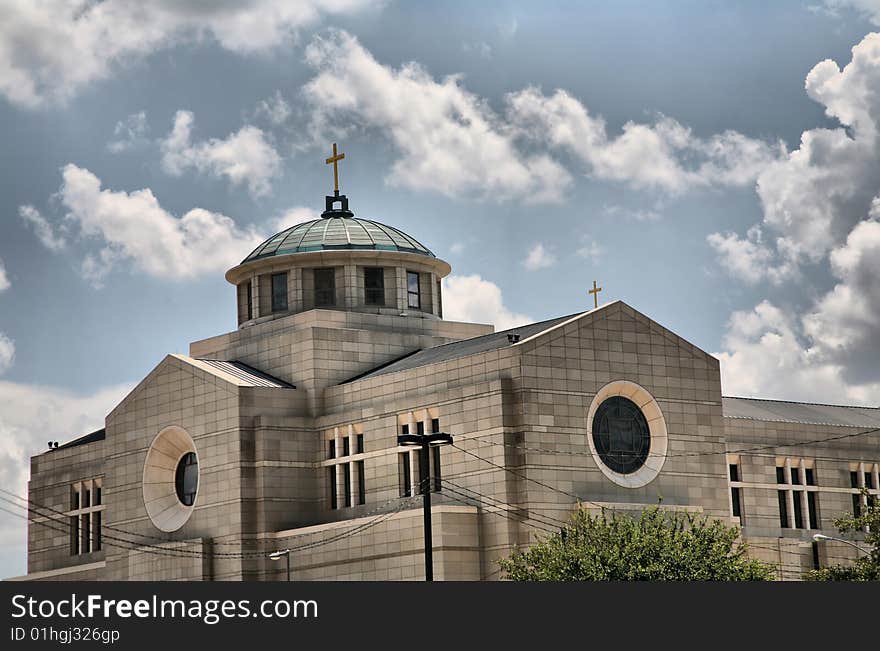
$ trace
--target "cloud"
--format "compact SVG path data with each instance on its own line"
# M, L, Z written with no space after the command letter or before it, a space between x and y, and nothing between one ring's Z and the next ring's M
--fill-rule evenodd
M391 185L434 191L451 196L468 193L500 200L517 198L529 201L558 201L571 181L570 175L546 154L528 155L518 150L502 119L480 98L464 89L459 76L448 76L438 83L418 63L409 63L396 70L381 64L352 36L342 31L332 31L328 37L316 37L306 50L306 61L317 70L316 76L305 85L303 93L312 107L315 133L320 133L335 121L377 129L392 140L399 156L386 180Z
M54 251L58 251L65 248L67 244L63 227L54 227L33 205L23 205L19 207L19 216L33 229L39 240L47 249Z
M0 381L0 486L18 495L26 496L30 455L46 450L48 440L67 441L102 427L105 415L134 387L130 384L109 386L88 394L80 394L56 387ZM25 574L26 521L0 511L0 573L4 576ZM8 504L7 510L18 510Z
M722 363L722 378L725 392L824 402L845 401L876 405L880 402L880 349L877 345L880 337L880 244L880 199L876 199L869 216L854 228L843 245L833 250L830 257L832 273L838 281L830 291L818 298L804 314L797 315L764 301L752 310L734 313L724 340L724 351L718 355Z
M0 332L0 374L5 373L13 365L15 354L15 346L13 340L9 338L6 334Z
M281 125L289 119L293 112L291 107L278 90L272 96L259 102L254 112L255 117L266 118L272 125L277 126Z
M443 280L443 298L444 316L445 320L495 324L497 331L503 330L529 323L534 321L530 316L513 312L504 304L501 289L494 283L484 279L477 274L461 276L452 275Z
M3 7L3 19L0 23L0 92L14 103L28 108L68 100L86 85L109 76L119 69L154 52L180 44L210 40L227 50L242 54L265 52L291 42L299 28L316 23L325 15L352 14L377 3L370 0L244 0L240 2L187 2L171 0L144 3L137 0L47 0L39 2L28 0L8 0Z
M772 264L793 266L822 262L834 248L844 242L851 231L866 215L880 186L880 98L875 89L880 87L880 34L870 34L852 48L852 59L842 70L832 60L824 60L813 67L806 77L805 90L810 97L825 106L826 114L842 124L838 129L816 128L802 132L799 148L771 163L757 177L757 189L763 211L763 231L770 234L774 245L767 249L773 255L766 260Z
M581 246L576 251L577 255L587 260L595 262L602 254L602 249L596 241L583 236L581 239Z
M246 252L252 249L264 239L254 228L240 229L230 217L195 207L178 219L162 207L149 188L128 193L102 189L100 179L89 170L69 164L62 169L63 182L58 195L61 203L68 211L66 220L77 225L84 237L97 240L102 248L97 254L88 254L83 263L83 273L91 282L99 284L105 275L119 262L129 261L137 268L155 277L177 280L195 277L207 272L224 271L238 262Z
M452 244L449 249L450 253L454 255L459 255L464 252L465 247L465 243L458 241Z
M149 141L146 136L149 129L145 110L140 112L131 114L124 120L117 123L114 129L114 139L107 144L107 149L113 153L120 153L127 150L147 144Z
M733 276L746 283L753 284L766 280L776 285L793 277L797 272L797 268L789 255L778 261L775 251L764 243L762 229L758 224L748 230L745 239L732 232L724 233L713 233L707 236L708 243L718 253L720 262ZM780 250L785 250L785 243L780 241L777 245Z
M569 172L552 155L572 156L584 172L598 179L623 182L633 187L676 194L698 187L747 185L753 183L763 169L786 153L783 144L754 139L731 130L702 139L673 119L660 115L652 124L627 123L616 137L609 136L603 118L592 116L581 102L562 89L548 96L533 86L507 95L503 115L492 109L488 101L464 89L461 76L449 76L437 81L418 63L409 63L396 70L381 64L347 32L333 30L328 37L316 37L306 50L306 60L318 73L304 88L305 97L312 105L314 133L354 124L383 133L392 140L399 156L386 180L391 184L456 196L464 192L498 200L519 199L536 202L561 201L572 180Z
M831 16L838 17L841 9L851 9L870 21L874 25L880 26L880 0L824 0L824 9ZM814 7L808 7L812 10Z
M753 139L734 131L728 131L701 139L674 119L661 115L651 124L627 122L618 136L610 137L603 118L591 115L582 103L564 90L558 90L548 96L533 86L507 95L509 119L523 137L538 145L567 151L586 166L587 173L597 179L624 182L638 189L652 189L676 194L697 187L715 186L743 186L754 182L759 173L784 152L784 146Z
M11 284L8 278L5 266L1 258L0 260L0 292L1 292L10 288Z
M556 258L554 254L541 243L539 242L530 249L524 263L526 269L533 271L553 266L556 262Z
M172 130L161 143L163 170L175 176L181 176L188 168L219 177L225 177L235 186L246 183L252 196L266 195L271 189L271 180L281 174L281 158L260 129L249 124L224 139L214 139L194 144L190 141L194 117L190 111L177 111Z
M319 213L310 207L298 206L286 210L276 218L270 222L270 227L273 232L279 232L286 229L301 223L312 221L320 217Z

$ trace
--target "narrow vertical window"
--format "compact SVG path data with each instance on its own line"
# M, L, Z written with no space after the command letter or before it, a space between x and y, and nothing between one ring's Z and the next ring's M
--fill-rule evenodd
M90 552L90 514L86 513L80 516L81 522L82 537L81 548L81 553L86 554Z
M776 469L776 478L778 484L786 484L787 482L785 476L785 468L777 466Z
M858 493L852 493L853 516L857 518L861 516L861 495ZM858 472L852 470L850 473L851 488L859 490L858 476Z
M350 440L348 436L344 436L342 440L343 440L343 451L342 456L346 457L350 455Z
M366 305L377 306L385 306L385 300L384 273L384 268L380 267L364 267L364 281L365 301Z
M82 504L83 508L91 507L91 499L90 501L91 492L89 488L85 488L83 492Z
M404 435L408 435L409 433L409 426L408 424L405 424L401 425L401 434Z
M794 515L794 527L798 529L804 529L802 502L802 495L801 491L793 491Z
M419 274L411 271L407 271L407 288L408 308L421 309L420 292L420 281Z
M97 484L94 488L94 505L97 506L101 505L102 501L102 486Z
M442 485L441 465L440 446L436 445L431 448L433 465L432 472L433 491L437 492L441 491Z
M424 421L418 421L416 424L417 434L420 435L424 435L425 431L425 425Z
M358 487L358 504L361 505L365 504L365 495L366 491L365 486L365 465L363 460L355 462L357 463Z
M70 519L70 551L71 555L79 555L79 516L72 516Z
M336 302L335 275L335 268L319 268L314 270L314 303L316 307L326 307L335 306Z
M331 440L327 443L329 443L329 447L328 456L329 459L334 459L336 456L336 451L335 440Z
M246 312L247 319L249 320L253 319L253 302L252 281L248 281L245 286Z
M441 286L441 282L439 279L436 284L436 288L438 300L438 316L442 319L443 314L442 299Z
M432 433L439 433L440 431L440 427L439 418L435 418L431 419L431 429Z
M351 485L351 466L348 462L342 465L343 469L344 489L344 504L346 507L350 507L352 502Z
M356 434L356 453L361 455L364 451L364 434Z
M411 492L410 488L411 482L411 474L408 451L398 454L399 470L399 479L400 497L411 497Z
M780 490L777 492L778 496L778 500L780 523L780 527L785 528L789 527L787 504L787 491Z
M815 491L807 492L808 513L809 519L809 529L820 529L818 515L817 498L817 494Z
M800 478L800 469L796 467L791 467L791 484L796 485L801 485Z
M330 506L331 510L337 509L337 490L336 469L336 465L332 466L328 466L328 478L329 486Z
M287 311L288 307L287 294L287 272L272 274L271 279L272 292L271 297L271 308L273 313Z
M416 452L418 461L418 494L422 494L431 490L431 486L427 483L426 479L428 478L430 460L427 455L427 451L423 448L421 448Z
M101 529L102 511L96 511L93 515L93 526L92 545L93 551L100 551L102 543L101 534Z
M876 488L873 481L873 476L871 472L864 472L865 487L872 490Z
M79 508L80 500L80 496L79 487L75 484L72 488L71 497L71 510L75 510Z
M813 468L806 468L805 471L806 485L816 485L815 472Z

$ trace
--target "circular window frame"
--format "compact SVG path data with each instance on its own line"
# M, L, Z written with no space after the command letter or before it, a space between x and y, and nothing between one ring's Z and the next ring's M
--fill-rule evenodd
M184 428L177 426L170 426L161 430L152 441L145 457L142 480L142 490L144 506L151 521L156 528L164 532L178 531L189 519L197 504L201 485L201 469L198 465L196 490L192 505L184 505L178 498L175 479L177 468L182 458L189 453L195 454L197 465L200 461L199 455L192 438Z
M654 397L640 385L626 380L615 380L605 385L597 392L590 405L587 417L587 439L593 459L602 473L615 484L627 488L640 488L652 482L659 474L665 462L668 444L668 431L663 413ZM637 405L642 412L647 422L650 436L650 445L648 455L641 467L632 473L625 474L614 471L604 463L593 442L593 419L600 405L607 399L616 396L627 398Z

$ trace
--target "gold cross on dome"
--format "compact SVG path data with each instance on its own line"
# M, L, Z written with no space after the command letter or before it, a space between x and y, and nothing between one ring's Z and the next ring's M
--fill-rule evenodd
M338 161L339 161L345 158L345 154L341 153L337 154L337 144L333 142L333 155L325 160L325 164L333 164L334 180L334 191L337 196L339 192L338 177Z
M602 291L602 287L597 287L597 281L593 280L593 289L588 290L588 294L592 294L594 299L594 308L598 308L598 292Z

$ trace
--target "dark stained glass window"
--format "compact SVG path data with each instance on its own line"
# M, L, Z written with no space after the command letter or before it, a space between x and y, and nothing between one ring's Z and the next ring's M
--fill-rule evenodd
M805 470L806 482L807 485L816 485L815 478L815 473L812 468L808 468Z
M195 452L188 452L182 456L178 463L175 474L175 487L177 496L181 503L187 506L193 505L198 487L198 464Z
M785 477L785 467L776 467L776 478L778 484L784 484L788 483Z
M419 421L416 423L417 435L422 435L425 433L424 429L424 425L425 425L424 421Z
M411 476L409 454L409 452L399 453L399 467L400 471L399 475L400 479L400 497L408 497L412 494L410 489L411 481Z
M732 515L735 517L741 517L741 496L739 488L731 488L732 510Z
M794 515L795 522L793 527L800 529L804 528L801 492L799 491L793 491Z
M349 508L352 504L351 483L351 468L350 464L346 463L342 465L343 469L344 489L344 505Z
M408 307L415 309L421 309L420 296L420 283L419 274L415 272L407 271L407 283Z
M439 419L437 418L432 418L431 421L431 429L432 433L438 433L440 432L440 428Z
M364 452L364 434L356 434L356 454L360 454Z
M368 305L381 306L385 305L384 270L382 267L364 267L364 274L365 302Z
M321 268L314 270L314 287L315 291L314 300L315 307L322 307L333 306L336 304L335 287L335 268Z
M739 469L737 464L729 464L729 468L730 478L731 481L739 481Z
M337 466L333 465L328 467L328 481L329 485L330 507L332 509L337 509L337 491L336 468Z
M271 279L272 288L271 301L271 308L273 313L287 311L288 307L287 296L287 273L283 272L281 273L272 274Z
M358 504L361 505L365 504L365 465L363 460L357 462L358 484Z
M330 440L328 443L329 450L329 454L328 458L331 459L335 458L336 456L335 444L335 440Z
M650 449L650 432L644 415L637 405L627 398L620 396L613 396L601 403L593 418L592 435L595 448L602 461L613 471L623 474L633 473L643 466Z
M819 529L818 519L817 492L811 491L807 493L809 524L809 529Z

